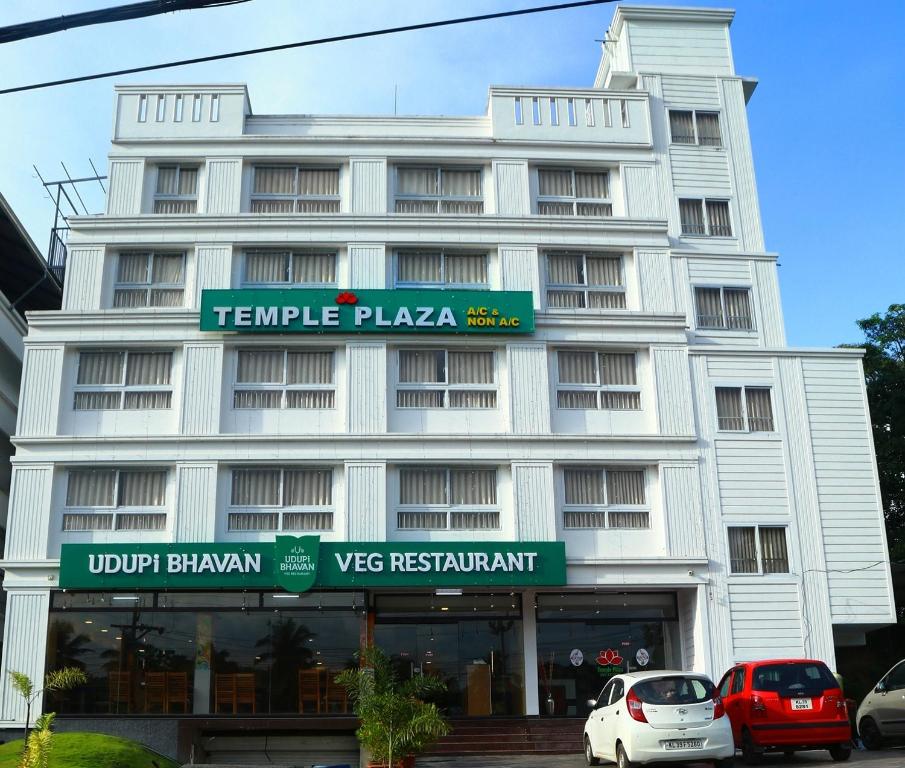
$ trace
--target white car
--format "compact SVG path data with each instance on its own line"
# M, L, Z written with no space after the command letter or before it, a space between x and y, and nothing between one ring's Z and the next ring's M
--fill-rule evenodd
M633 764L667 761L712 761L720 768L730 768L734 761L735 749L731 725L712 681L705 675L675 671L641 671L616 675L607 682L597 700L587 701L592 710L584 727L585 756L589 765L597 765L603 760L616 762L619 768L632 768Z
M902 660L888 672L866 696L857 710L856 721L859 735L865 747L870 750L881 749L884 740L896 740L905 739L905 660Z

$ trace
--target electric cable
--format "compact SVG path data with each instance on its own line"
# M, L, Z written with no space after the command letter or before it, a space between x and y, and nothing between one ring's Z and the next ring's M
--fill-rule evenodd
M141 66L26 85L0 89L0 95L27 91L87 81L227 59L291 49L400 33L491 20L611 3L616 0L579 0L573 2L441 20L327 37L193 58L152 65Z

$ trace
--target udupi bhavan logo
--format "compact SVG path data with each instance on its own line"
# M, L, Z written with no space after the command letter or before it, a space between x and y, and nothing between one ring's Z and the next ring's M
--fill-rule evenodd
M300 593L309 590L314 584L318 572L319 536L304 536L300 537L282 536L277 536L275 541L274 560L274 571L277 584L290 592Z

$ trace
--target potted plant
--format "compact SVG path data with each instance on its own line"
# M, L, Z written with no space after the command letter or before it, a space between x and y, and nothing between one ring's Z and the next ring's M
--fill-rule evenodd
M400 680L386 654L377 646L370 646L359 654L360 667L343 671L335 680L347 690L354 711L361 722L356 735L370 755L369 768L405 768L414 765L414 756L423 751L436 739L450 732L450 726L435 704L423 700L446 691L446 683L435 677L418 675L406 680Z

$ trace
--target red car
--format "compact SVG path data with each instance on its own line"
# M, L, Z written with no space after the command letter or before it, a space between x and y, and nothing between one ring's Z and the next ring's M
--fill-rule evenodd
M826 665L821 661L805 659L780 659L740 663L721 678L718 690L731 723L736 747L741 749L746 764L757 764L766 751L780 751L790 755L797 750L828 749L833 761L846 761L851 755L851 732L845 699L837 681Z

